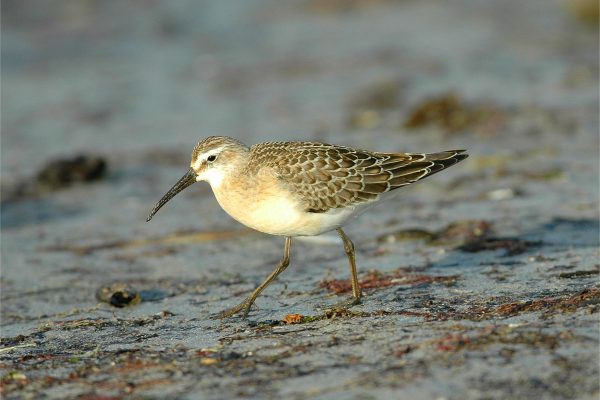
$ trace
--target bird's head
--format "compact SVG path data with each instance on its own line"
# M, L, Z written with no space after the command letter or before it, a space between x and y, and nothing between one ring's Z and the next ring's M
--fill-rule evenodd
M211 136L199 142L194 148L191 159L190 168L186 173L161 199L154 207L146 220L149 221L160 208L181 191L196 182L203 181L207 181L214 188L219 187L224 178L230 171L238 166L240 162L244 160L248 152L248 147L236 140L228 137L220 136Z

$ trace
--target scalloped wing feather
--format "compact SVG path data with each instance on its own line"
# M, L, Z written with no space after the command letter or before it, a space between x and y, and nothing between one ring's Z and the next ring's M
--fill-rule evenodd
M307 212L322 213L333 209L353 206L377 200L382 194L420 180L444 169L468 157L463 150L453 150L430 154L418 153L380 153L312 142L267 142L253 146L251 150L253 160L248 165L260 168L270 167L283 185L296 196Z

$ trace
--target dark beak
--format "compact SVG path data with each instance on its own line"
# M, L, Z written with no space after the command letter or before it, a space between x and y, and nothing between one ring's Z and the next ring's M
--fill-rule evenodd
M196 174L191 167L186 174L168 191L154 207L150 213L146 221L150 221L156 212L165 204L176 195L183 190L189 186L196 182Z

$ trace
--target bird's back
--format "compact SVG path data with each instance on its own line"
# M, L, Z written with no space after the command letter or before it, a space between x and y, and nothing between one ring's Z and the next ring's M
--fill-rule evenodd
M381 153L314 142L266 142L252 146L248 173L256 173L259 168L271 168L283 186L301 201L306 212L322 213L341 208L353 207L376 200L383 194L422 179L446 168L468 157L463 150L452 150L435 153Z

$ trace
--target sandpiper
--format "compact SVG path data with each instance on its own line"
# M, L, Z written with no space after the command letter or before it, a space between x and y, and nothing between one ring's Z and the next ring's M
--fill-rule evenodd
M147 217L148 222L160 208L183 189L198 181L208 181L219 204L229 215L244 225L261 232L285 237L284 254L276 269L241 304L215 315L219 318L228 317L241 312L246 316L257 297L289 264L292 237L318 235L335 229L341 238L349 261L352 281L352 299L340 305L348 307L360 303L361 291L357 276L354 245L341 228L344 224L361 213L394 190L436 173L466 158L465 150L453 150L427 154L421 153L381 153L316 142L265 142L250 147L230 137L213 136L200 141L193 149L189 171L162 197Z

